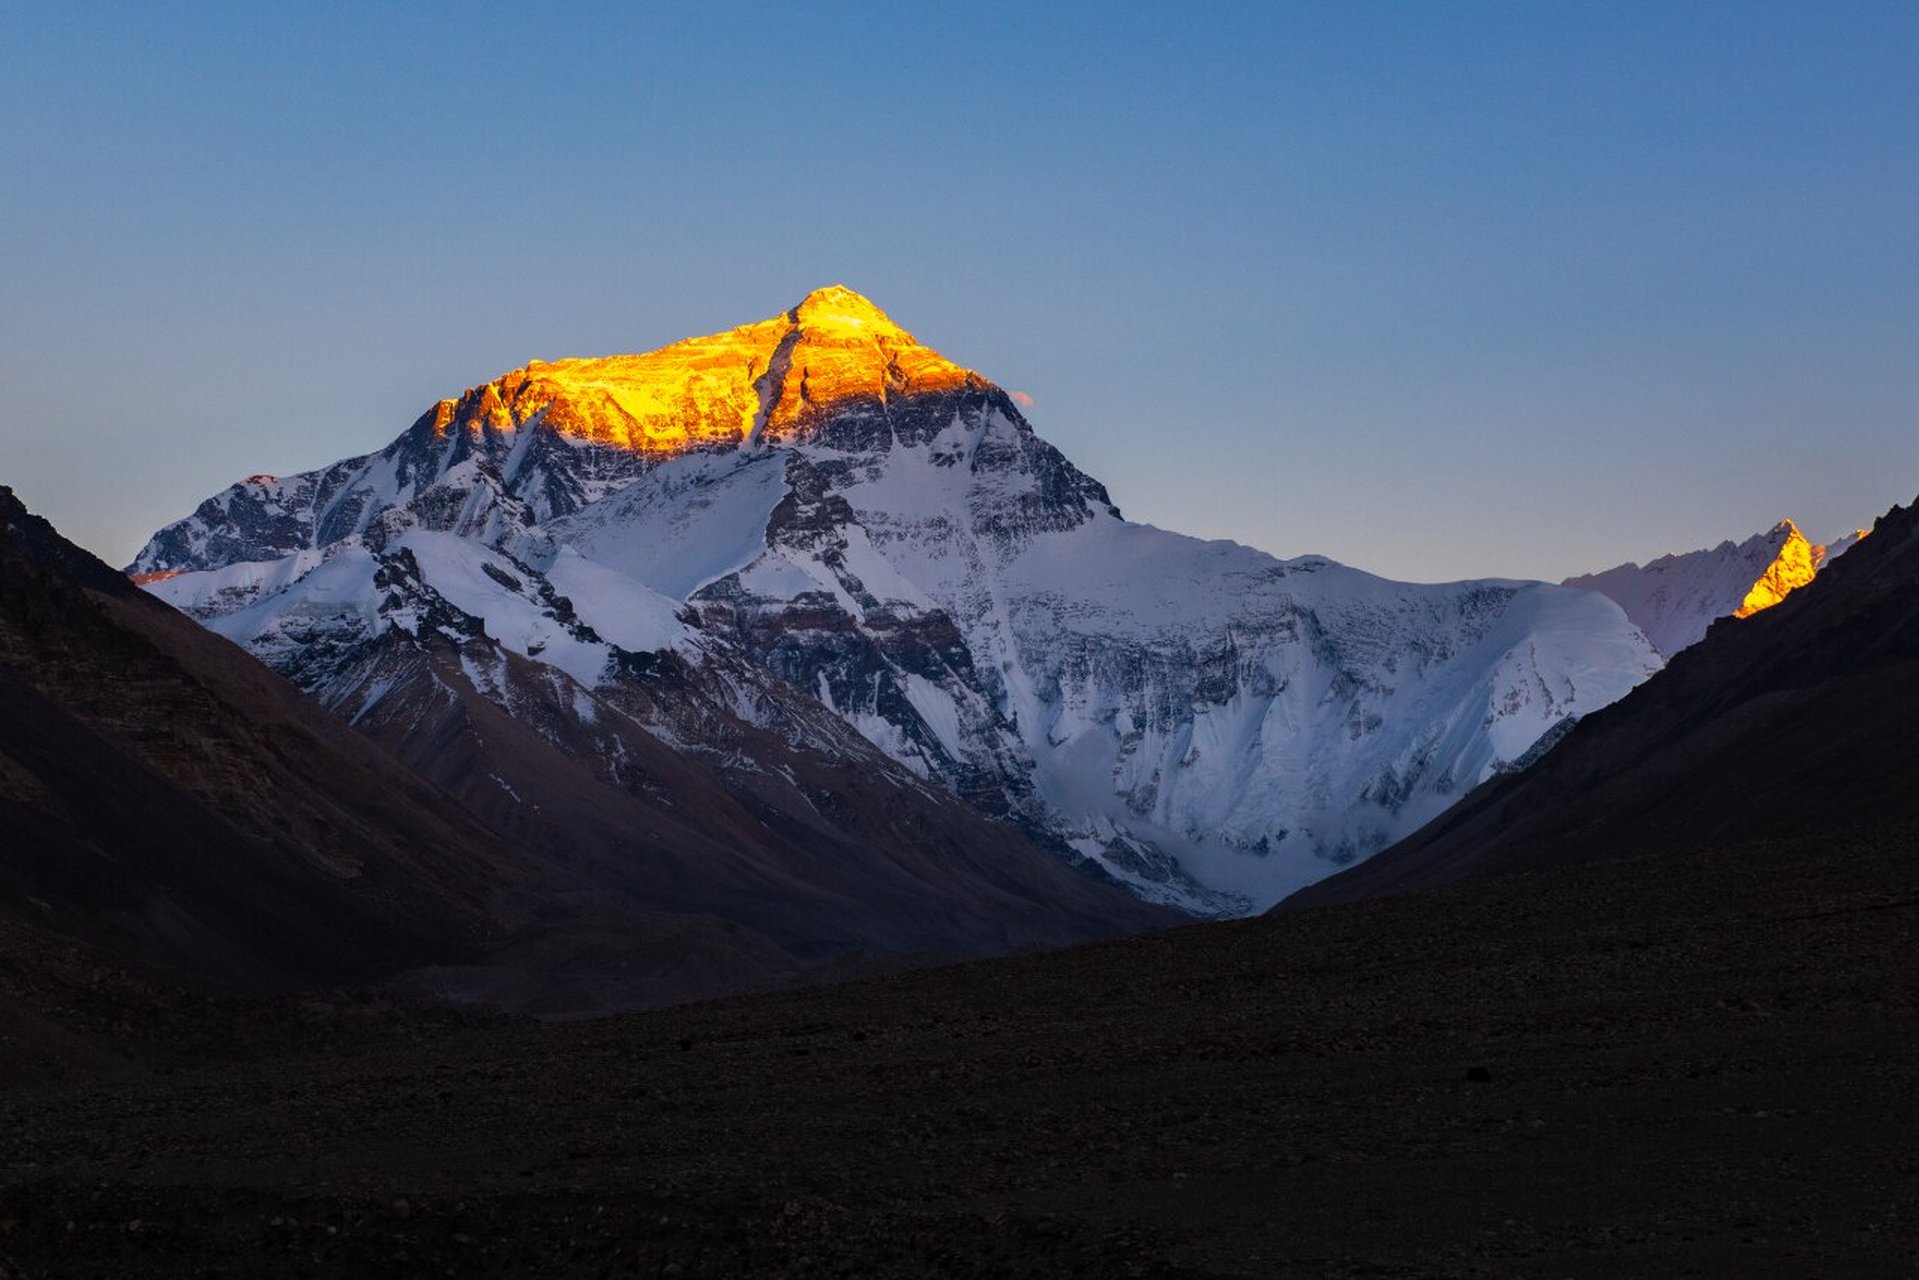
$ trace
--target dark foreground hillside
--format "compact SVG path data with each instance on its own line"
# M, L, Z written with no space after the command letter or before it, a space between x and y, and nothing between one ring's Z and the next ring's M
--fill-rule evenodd
M1911 828L1733 847L1683 856L1556 868L1421 894L830 988L563 1026L369 1023L328 1053L324 1011L306 1029L308 1056L0 1095L0 1271L30 1276L219 1275L939 1276L1910 1275L1919 1264L1919 871Z
M0 485L0 1027L18 1033L0 1056L0 1085L25 1079L74 1054L97 1062L128 1046L97 1042L105 1004L143 1032L198 1017L186 992L264 996L350 983L558 1016L655 1006L906 964L993 954L1160 926L1187 918L1067 864L1013 823L991 820L893 765L822 707L786 685L760 689L806 711L845 751L799 750L765 727L747 724L670 672L646 687L654 712L672 704L679 729L640 726L635 703L603 720L630 726L608 740L585 733L575 708L585 689L543 679L515 654L459 650L438 627L381 633L350 649L368 662L367 687L387 686L376 715L337 716L247 653L149 595L66 539ZM93 965L119 972L111 995L74 1016L60 992ZM510 714L472 688L467 669L524 676L529 694Z

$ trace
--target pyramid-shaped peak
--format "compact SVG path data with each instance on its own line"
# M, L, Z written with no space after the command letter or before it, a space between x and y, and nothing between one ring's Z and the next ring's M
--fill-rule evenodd
M663 456L746 441L767 442L794 437L842 404L864 406L904 396L955 391L989 384L919 342L864 296L840 283L814 290L789 311L719 333L690 338L644 353L538 361L438 404L423 421L434 438L458 429L512 432L537 419L544 429L568 438Z
M833 284L810 292L792 311L793 319L803 327L864 329L894 333L902 332L898 326L868 298L842 284Z
M1778 538L1778 546L1771 561L1753 584L1733 616L1743 618L1779 603L1791 592L1810 583L1817 571L1823 552L1814 548L1790 519L1784 519L1770 531L1770 536Z

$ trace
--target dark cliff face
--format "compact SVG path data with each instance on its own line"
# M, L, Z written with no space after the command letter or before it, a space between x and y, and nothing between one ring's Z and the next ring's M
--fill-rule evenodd
M1280 910L1428 887L1471 876L1751 839L1808 835L1919 820L1919 754L1910 749L1912 715L1919 706L1919 507L1890 510L1859 545L1777 606L1743 619L1723 618L1657 676L1614 705L1585 718L1527 770L1490 781L1441 818L1367 863L1294 895Z
M966 424L973 435L971 454L951 453L943 460L946 465L963 465L975 472L1005 472L1032 478L1034 484L983 515L986 530L1004 536L1070 529L1085 521L1095 508L1120 516L1104 487L1035 433L1006 392L976 377L964 389L910 394L889 398L844 398L806 417L794 437L796 443L817 445L850 456L816 462L822 485L837 486L849 472L864 465L862 455L881 454L895 447L919 448L933 445L957 422Z
M824 589L785 599L759 599L742 586L740 573L729 574L697 592L691 600L704 628L795 688L812 692L842 715L890 725L900 738L897 754L913 759L923 775L941 780L978 809L996 817L1018 817L1031 809L1030 760L1000 710L976 692L984 682L960 627L945 610L878 598L846 562L849 539L869 537L849 503L835 487L835 470L859 464L838 460L824 465L797 451L786 463L787 493L770 515L764 532L767 547L791 549L820 561L858 611L857 617ZM996 748L983 759L959 754L924 720L912 702L906 683L923 679L953 696L973 740L986 740ZM882 449L886 441L857 426L847 429L842 448L857 438Z

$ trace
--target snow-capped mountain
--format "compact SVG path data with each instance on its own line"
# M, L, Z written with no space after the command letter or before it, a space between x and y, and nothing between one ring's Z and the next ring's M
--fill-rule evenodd
M1829 544L1812 544L1789 518L1737 544L1728 540L1711 549L1662 556L1643 565L1628 563L1600 572L1566 579L1564 585L1597 591L1616 601L1666 659L1703 638L1712 622L1724 617L1745 617L1781 602L1787 594L1809 583L1819 570L1867 535L1863 529Z
M151 589L249 648L352 718L378 718L400 675L369 672L357 655L392 632L458 643L472 692L517 711L506 670L540 669L591 724L613 713L682 749L706 750L708 718L790 734L798 750L832 757L854 730L908 776L1023 826L1151 899L1210 914L1255 910L1419 827L1484 777L1519 760L1557 723L1608 704L1656 669L1660 659L1615 603L1593 592L1525 581L1397 584L1312 556L1283 561L1234 543L1201 541L1124 520L1103 488L1041 439L1002 389L925 348L860 295L835 286L771 320L642 355L535 363L435 407L384 450L295 477L245 480L156 535L131 568Z

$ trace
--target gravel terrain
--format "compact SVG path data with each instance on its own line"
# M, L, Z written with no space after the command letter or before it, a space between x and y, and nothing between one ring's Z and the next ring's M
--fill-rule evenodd
M1919 971L1915 832L1899 829L1538 871L1420 894L821 988L572 1024L417 1017L398 1007L330 1037L327 1020L351 1016L317 1003L280 1050L255 1030L245 1060L77 1078L0 1093L0 1274L11 1276L495 1275L662 1276L1291 1276L1912 1275L1919 1264Z

